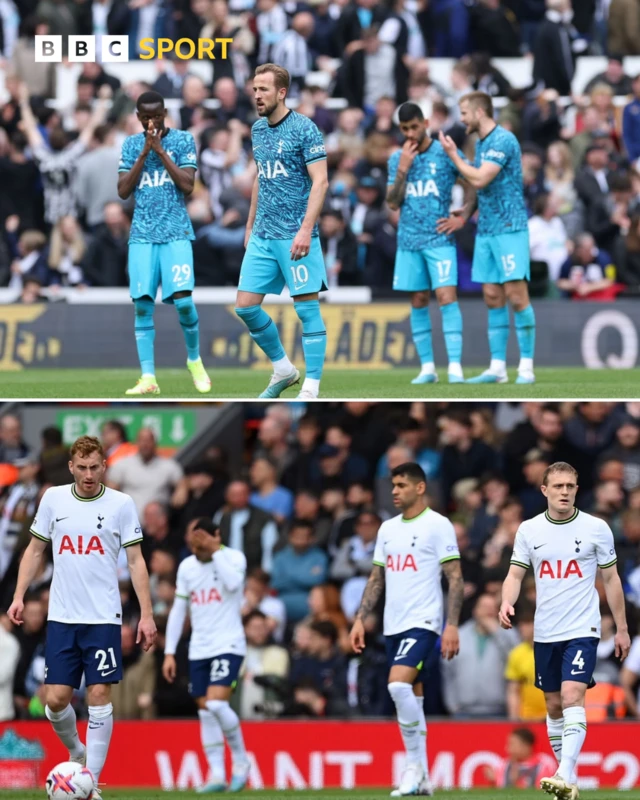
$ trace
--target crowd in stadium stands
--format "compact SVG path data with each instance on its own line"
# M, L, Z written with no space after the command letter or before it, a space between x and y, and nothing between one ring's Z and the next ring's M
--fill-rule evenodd
M377 293L390 293L399 215L384 204L387 158L402 141L393 116L398 104L411 98L429 108L433 135L444 128L469 155L474 149L458 119L457 100L474 87L505 99L495 117L520 138L531 233L532 295L608 301L640 293L640 78L624 74L623 56L640 54L640 3L636 0L574 0L573 18L569 0L284 0L63 0L2 0L0 15L0 67L5 69L5 99L0 114L0 284L19 290L21 303L60 298L59 286L126 286L131 205L120 201L116 190L119 149L125 136L141 130L133 109L140 93L151 87L180 102L170 123L193 132L198 148L199 182L187 205L198 235L194 246L198 285L237 285L255 168L250 149L250 126L255 118L250 85L254 65L271 60L289 68L297 110L311 117L325 133L331 182L321 222L321 239L331 285L368 285ZM78 79L76 104L70 109L53 108L45 102L55 96L54 65L34 62L34 34L59 34L130 35L131 58L136 58L139 38L233 38L229 59L214 61L211 83L194 74L188 60L158 60L155 83L122 82L99 64L85 63ZM526 89L513 88L490 58L531 55L535 82ZM470 278L474 220L458 234L460 292L479 293ZM587 54L608 55L608 67L585 86L572 86L578 57ZM429 57L456 58L447 86L431 80ZM347 101L342 110L326 107L330 95Z
M120 422L105 423L101 434L108 457L107 483L131 494L140 512L159 638L158 647L145 654L135 645L136 605L124 558L121 563L122 629L125 675L113 694L117 716L128 718L187 716L195 710L188 693L187 635L177 651L179 681L169 686L161 676L165 624L173 600L177 565L188 555L184 534L191 521L206 515L219 525L224 543L244 550L248 563L243 614L249 648L234 701L244 720L299 715L311 717L384 716L394 712L386 687L388 670L380 626L380 607L366 620L368 643L362 657L352 654L347 636L371 568L374 544L381 521L395 513L390 496L390 469L411 459L421 464L427 474L430 505L449 514L457 533L465 582L460 655L450 663L434 657L425 693L426 712L433 715L544 720L544 696L534 685L532 637L536 590L533 575L526 576L514 631L500 629L497 618L500 591L520 522L546 509L539 487L546 465L566 459L580 471L579 507L608 521L614 533L632 633L638 632L640 604L640 403L481 404L355 403L317 405L295 420L287 406L247 407L244 470L230 475L224 451L214 446L184 470L174 459L158 454L152 431L142 429L130 443ZM44 487L68 482L67 451L55 426L44 430L39 454L23 444L20 419L6 415L0 421L0 607L7 609L14 590L19 559L29 537L29 527ZM0 719L42 718L43 647L51 563L45 562L29 590L22 627L14 628L0 611ZM640 677L640 635L634 639L631 654L622 671L614 655L614 625L599 581L603 620L596 672L597 686L586 695L589 720L638 716L637 688ZM74 701L84 714L82 688Z

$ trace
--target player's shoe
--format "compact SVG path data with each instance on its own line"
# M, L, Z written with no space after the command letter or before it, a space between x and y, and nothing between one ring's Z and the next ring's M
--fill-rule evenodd
M393 797L398 797L418 795L425 779L424 770L420 764L408 764L402 775L399 787L389 795Z
M247 784L250 767L250 763L248 762L241 762L233 766L233 770L232 779L227 790L230 792L239 792L243 790Z
M296 399L303 400L318 400L318 395L308 389L302 389L298 394Z
M433 797L434 793L433 787L429 779L425 777L420 785L418 792L418 796L422 796Z
M523 385L524 384L535 384L535 374L531 371L518 372L518 376L515 382L517 384Z
M266 389L259 395L259 399L274 399L279 397L283 391L299 382L300 378L300 373L298 369L294 367L294 371L287 376L284 377L275 373L273 373Z
M427 372L423 373L421 372L418 376L411 381L412 386L413 385L434 384L438 382L438 377L437 373L433 372Z
M496 373L486 369L484 372L477 376L470 378L465 381L468 384L500 384L508 382L508 377L506 372L502 373Z
M461 370L459 371L456 369L455 371L449 370L448 373L448 384L460 384L465 383L465 380Z
M142 376L137 382L135 387L126 390L125 394L128 396L155 395L160 395L160 389L156 381L155 376Z
M87 755L87 751L85 746L83 752L80 756L73 757L70 753L68 761L73 763L77 763L86 768Z
M97 787L95 787L92 791L89 800L103 800L102 794L102 790Z
M560 800L571 800L574 798L573 791L573 787L569 784L560 776L556 772L555 776L544 778L540 781L540 788L547 793L555 796ZM577 793L577 786L574 787Z
M207 393L211 391L211 381L200 358L196 361L191 361L187 360L187 367L192 376L195 388L200 393Z
M196 789L196 794L219 793L227 791L227 784L223 781L212 781Z

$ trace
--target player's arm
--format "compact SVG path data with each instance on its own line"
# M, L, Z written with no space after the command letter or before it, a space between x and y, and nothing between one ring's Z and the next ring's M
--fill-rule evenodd
M493 161L486 161L479 167L472 166L461 156L455 143L450 137L445 135L441 131L439 135L439 139L444 149L458 171L473 188L478 189L482 189L492 182L502 169L503 166Z
M40 538L34 534L22 557L20 564L16 588L14 594L13 601L8 611L8 616L14 624L19 625L23 623L24 596L39 570L43 557L45 549L48 543L46 540Z
M178 594L179 585L178 584L174 601L167 620L165 639L165 656L162 667L162 672L163 676L168 683L173 683L176 677L177 669L175 655L178 645L184 629L184 625L188 612L188 599L185 595Z
M145 161L151 149L151 140L148 134L145 138L145 143L138 157L128 171L120 171L118 178L118 183L117 188L119 197L124 200L128 199L135 189L137 185L144 167Z
M442 635L441 650L443 657L447 660L454 658L459 652L459 637L458 628L461 611L464 599L464 582L459 557L442 563L442 569L446 578L448 586L447 614L446 625Z
M404 201L406 188L407 177L418 151L418 145L413 141L407 139L404 143L397 164L395 175L393 174L394 162L394 156L390 157L389 164L390 169L389 176L390 184L387 189L386 200L388 205L391 210L398 210Z
M179 167L172 159L164 149L160 148L155 150L161 161L177 188L185 195L190 195L193 191L195 183L195 175L196 171L195 167Z
M149 650L154 643L157 635L156 627L153 618L152 605L149 582L149 577L140 544L132 544L126 547L127 563L131 579L141 610L141 618L139 623L136 643L142 641L144 650Z
M364 648L365 644L364 620L375 608L384 588L384 566L374 563L374 564L365 588L359 609L358 609L350 635L350 639L353 650L357 653L361 653Z
M386 201L391 210L398 210L404 201L406 188L407 173L398 168L394 182L394 183L387 188Z
M478 206L476 190L466 181L461 180L457 182L462 183L464 190L464 203L462 207L450 213L448 217L438 219L436 226L437 232L446 235L451 235L463 228L476 211Z
M512 624L510 618L514 616L515 612L514 607L520 594L523 580L529 565L521 564L516 564L512 562L508 574L503 584L502 591L502 602L499 613L499 618L501 626L506 629L512 629Z
M301 225L301 228L311 233L323 208L324 202L329 185L327 169L327 162L324 158L307 164L307 170L312 183L307 205L306 213Z
M245 569L229 552L227 548L219 548L213 555L213 561L225 589L230 592L235 592L243 586L245 575Z
M627 657L631 645L626 617L625 600L622 584L617 569L615 561L612 565L601 568L607 602L613 616L616 625L615 646L615 656L623 660Z
M250 206L245 232L244 247L246 248L248 244L254 224L257 208L259 188L258 178L256 174L253 185L252 190Z

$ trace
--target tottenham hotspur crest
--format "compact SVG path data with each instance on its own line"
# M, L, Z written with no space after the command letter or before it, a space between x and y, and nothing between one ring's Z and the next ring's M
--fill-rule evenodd
M97 519L98 519L97 529L102 529L102 522L104 521L104 517L99 515L98 515Z

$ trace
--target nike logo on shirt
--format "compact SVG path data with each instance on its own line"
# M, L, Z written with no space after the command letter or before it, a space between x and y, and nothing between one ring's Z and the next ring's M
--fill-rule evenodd
M64 517L62 518L56 518L55 522L59 522L61 521L70 518L68 517Z
M546 543L543 543L543 544L536 546L535 545L533 549L536 550L543 546L545 546Z

